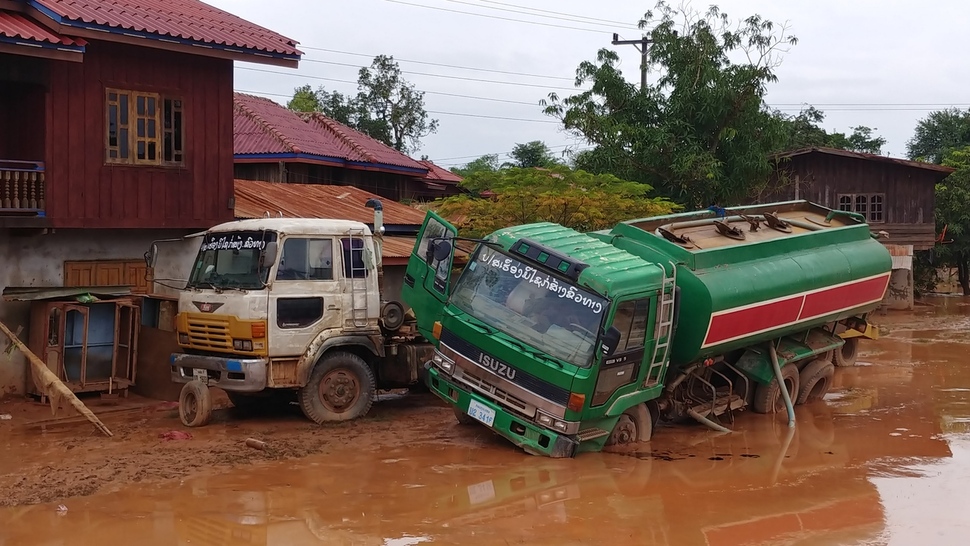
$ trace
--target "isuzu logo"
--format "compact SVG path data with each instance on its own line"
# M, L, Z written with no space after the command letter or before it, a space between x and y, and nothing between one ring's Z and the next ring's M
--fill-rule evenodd
M192 303L196 306L199 311L205 313L211 313L215 311L221 307L224 304L222 303L198 302L194 301Z
M517 370L500 361L483 353L479 353L479 357L478 361L481 366L492 371L497 374L510 380L514 380Z

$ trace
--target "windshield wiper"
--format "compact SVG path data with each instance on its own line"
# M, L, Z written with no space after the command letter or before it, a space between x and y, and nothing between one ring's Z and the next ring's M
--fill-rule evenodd
M506 342L517 347L522 352L535 358L545 361L555 363L560 369L564 368L563 364L556 359L551 358L541 351L536 351L532 349L526 344L509 335L502 332L497 332Z

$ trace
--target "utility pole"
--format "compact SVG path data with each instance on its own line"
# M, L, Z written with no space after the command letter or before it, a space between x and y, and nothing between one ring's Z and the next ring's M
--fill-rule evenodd
M651 39L645 36L638 40L620 40L618 34L614 32L612 43L614 45L634 45L641 54L641 91L646 90L648 58L648 52L649 44L653 42Z

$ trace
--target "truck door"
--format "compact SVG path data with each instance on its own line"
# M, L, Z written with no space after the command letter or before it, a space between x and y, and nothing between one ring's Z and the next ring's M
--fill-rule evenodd
M289 357L301 355L318 333L325 329L342 327L343 305L342 291L334 271L334 240L328 236L308 237L287 237L282 243L279 265L269 298L269 351L271 357Z
M419 332L428 339L434 339L432 333L434 322L439 320L450 292L451 278L454 256L454 238L457 234L457 229L434 213L428 211L417 240L410 256L402 290L402 298L412 309L416 317Z
M641 367L645 361L645 339L651 305L651 298L643 298L622 300L615 304L612 324L620 333L620 338L615 351L608 357L604 357L598 372L594 394L590 406L600 406L608 402L619 389L636 382Z

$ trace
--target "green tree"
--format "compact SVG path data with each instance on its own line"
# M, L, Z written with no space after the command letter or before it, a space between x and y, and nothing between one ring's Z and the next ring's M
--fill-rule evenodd
M611 175L598 175L560 165L553 165L543 169L511 167L494 171L479 171L468 176L460 185L470 193L447 198L434 204L438 212L448 218L457 218L456 225L464 236L480 237L507 226L544 221L553 222L582 231L587 231L610 228L621 220L668 213L680 207L665 199L651 196L651 186L619 179Z
M499 170L500 166L497 154L486 154L466 164L462 167L451 168L451 171L463 177L467 177L473 173L484 172L493 172Z
M956 108L952 108L933 112L918 122L913 137L907 142L907 154L910 159L919 160L940 164L951 151L970 145L970 108L966 112Z
M505 164L507 166L512 166L522 168L546 168L559 163L553 155L547 145L542 141L537 140L522 144L517 143L510 154L513 161Z
M839 132L829 133L820 126L825 117L824 113L813 106L808 106L796 115L788 116L779 111L775 111L775 115L782 123L784 138L780 141L778 151L783 151L809 147L828 147L848 150L865 153L880 154L882 148L886 142L885 138L873 135L874 129L864 126L851 127L852 133L848 136Z
M970 295L970 146L949 151L942 163L957 170L936 186L935 218L938 232L946 231L946 240L952 242L937 245L934 250L937 256L938 263L957 268L959 282L965 295Z
M602 48L593 62L583 62L576 71L576 85L590 85L590 90L562 99L552 93L546 103L546 113L561 118L567 130L579 134L596 147L577 156L575 165L655 186L660 193L690 207L705 206L714 201L725 203L740 201L758 193L767 183L773 166L767 155L778 149L785 136L783 125L764 104L767 85L777 80L775 73L782 53L798 42L785 28L754 14L736 25L714 5L704 13L675 10L662 1L640 21L640 28L652 28L648 63L654 76L643 90L626 81L618 67L619 58L616 52Z
M288 102L287 107L295 111L308 112L319 111L337 121L360 131L404 153L412 153L420 148L421 139L437 131L438 120L430 118L424 107L424 93L419 91L402 77L400 68L392 56L378 55L369 67L361 68L358 75L358 93L354 96L328 91L322 86L315 91L308 85L296 88L293 99Z

